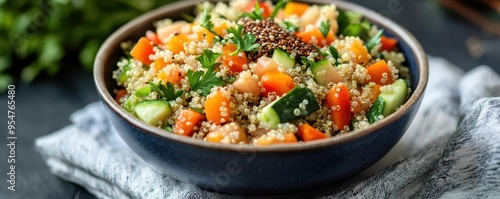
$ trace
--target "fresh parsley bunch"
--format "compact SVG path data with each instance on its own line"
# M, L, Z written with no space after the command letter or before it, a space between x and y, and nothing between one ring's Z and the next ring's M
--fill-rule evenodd
M11 84L18 78L25 82L31 82L39 75L43 73L53 76L57 74L62 67L82 67L90 71L97 51L105 39L116 29L140 14L157 7L178 0L143 0L139 1L129 0L91 1L78 0L74 1L66 0L42 0L38 1L24 0L9 1L5 0L0 0L0 56L0 93L5 92L7 85ZM15 75L20 72L20 76Z

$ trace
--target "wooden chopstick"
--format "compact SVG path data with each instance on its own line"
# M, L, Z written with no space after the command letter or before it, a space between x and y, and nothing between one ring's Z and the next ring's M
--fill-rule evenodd
M500 23L489 19L483 15L479 12L472 9L464 4L459 0L438 0L441 4L458 13L479 26L486 31L496 35L500 37ZM493 8L500 13L500 2L495 0L482 0L484 1L488 1L488 5L494 5Z

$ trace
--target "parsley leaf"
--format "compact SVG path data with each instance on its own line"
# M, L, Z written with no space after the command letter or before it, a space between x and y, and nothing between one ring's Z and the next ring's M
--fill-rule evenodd
M206 96L210 93L212 88L216 86L221 86L225 85L225 83L222 78L223 77L218 77L217 78L216 73L214 68L210 68L205 72L204 72L200 70L194 72L190 70L187 73L189 83L191 87L191 90L194 91L199 92L201 95Z
M268 17L273 18L274 18L276 14L277 14L279 10L283 8L287 4L288 0L279 0L279 1L275 6L270 16Z
M153 90L157 92L161 97L169 101L172 101L181 96L183 92L182 90L178 90L176 93L173 84L167 81L166 86L161 83L161 80L158 84L152 83L154 82L149 82L149 84Z
M327 38L327 36L330 30L331 25L330 20L325 20L327 21L322 21L320 24L319 29L321 33L324 38Z
M207 8L203 12L201 20L201 26L205 28L212 33L216 35L218 35L214 29L214 25L211 20L211 16L212 17Z
M234 36L229 38L237 47L236 51L231 53L230 55L232 56L236 55L240 52L242 51L249 52L254 52L260 49L260 45L259 43L255 43L257 39L256 36L252 35L253 34L247 33L243 34L243 26L239 24L237 30L232 27L226 31L233 34L233 35Z
M368 52L370 52L372 48L381 42L381 37L383 33L383 29L382 29L378 31L374 36L370 38L371 39L367 41L365 45L366 45Z
M240 38L243 34L243 26L238 24L237 27L237 29L233 28L235 27L231 27L226 31L229 33L235 34L234 35L234 37ZM231 37L230 39L234 41Z
M204 72L200 70L193 72L192 70L188 70L187 75L189 84L190 84L192 90L196 91L199 83L200 82L200 78L204 75Z
M258 1L255 1L255 7L253 11L249 13L244 13L243 12L242 17L248 17L254 20L262 20L264 19L263 14L263 10L261 9Z
M260 44L256 43L256 37L253 35L248 33L247 32L243 38L242 42L242 46L240 47L243 51L250 52L250 51L253 52L258 50L260 46Z
M220 65L220 63L216 63L217 58L221 56L221 54L213 52L207 49L203 53L195 59L201 63L203 68L208 69L204 72L201 70L194 71L188 70L187 74L189 83L192 91L199 92L201 95L206 96L210 93L212 88L216 86L222 86L226 84L226 82L224 82L222 77L217 77L215 69L216 66Z
M222 63L216 63L216 60L222 55L218 53L215 53L207 49L206 48L203 52L203 54L194 59L198 60L200 62L203 68L213 68L220 65Z

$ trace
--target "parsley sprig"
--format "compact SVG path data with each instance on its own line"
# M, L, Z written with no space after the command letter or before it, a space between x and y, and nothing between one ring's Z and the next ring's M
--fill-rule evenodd
M211 22L211 17L212 17L207 8L203 12L201 20L201 26L205 28L212 33L216 35L218 35L216 31L214 29L214 25L212 21Z
M212 88L216 86L222 86L226 84L221 77L217 77L215 69L216 66L220 65L220 63L216 63L217 58L222 55L218 53L214 53L206 48L201 56L196 58L202 65L203 68L208 69L204 72L203 70L198 70L193 72L192 70L188 70L187 74L189 83L192 91L199 92L201 95L206 96L210 93Z
M370 52L373 47L374 47L381 42L381 37L383 33L383 29L382 29L378 31L374 36L370 38L371 39L367 41L365 45L366 45L368 52Z
M320 24L319 29L321 33L324 38L327 38L327 36L330 30L331 24L330 20L325 20L327 21L322 21Z
M243 26L239 24L236 30L233 26L227 30L228 32L233 34L233 37L228 38L237 46L237 47L236 51L231 53L230 55L233 56L238 54L238 53L243 51L248 52L254 52L259 50L260 46L260 44L255 42L257 39L255 35L248 33L243 33Z
M217 60L221 55L220 53L215 53L210 50L206 49L205 49L202 54L196 58L195 59L200 62L203 68L208 68L206 69L214 68L220 65L222 63L218 63L216 62Z
M273 18L274 18L276 14L277 14L279 10L285 7L285 6L288 2L288 0L279 0L279 1L275 6L270 16L268 17Z
M161 83L161 80L158 84L152 83L154 82L149 82L149 84L153 90L157 92L157 94L168 101L172 101L176 99L182 95L183 91L181 90L175 91L173 84L167 81L166 86Z
M254 20L262 20L264 19L263 14L263 10L261 9L258 1L255 1L255 6L253 11L249 13L244 13L243 12L242 17L248 17Z
M225 83L222 79L221 77L217 77L214 68L210 68L205 72L198 70L194 72L190 70L187 73L188 79L191 86L191 89L200 93L201 95L206 96L210 93L212 88L216 86L223 86Z

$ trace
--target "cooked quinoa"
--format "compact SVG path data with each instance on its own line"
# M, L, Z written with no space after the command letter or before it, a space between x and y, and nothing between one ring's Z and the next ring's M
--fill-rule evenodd
M165 133L174 133L209 142L228 144L250 144L260 146L308 141L330 137L365 128L375 121L385 118L383 114L377 113L374 106L381 93L395 93L393 82L403 78L408 85L410 77L403 54L399 52L393 38L382 36L380 29L361 18L346 20L344 11L339 11L334 4L324 5L306 5L290 1L281 8L267 1L243 0L231 0L229 4L205 2L197 6L194 22L165 20L155 22L156 29L147 32L143 38L136 43L124 40L122 47L127 55L119 61L113 75L119 87L116 100L130 112L146 122L159 128L166 129ZM283 117L281 109L274 110L279 118L293 118L274 124L268 120L267 109L282 101L293 99L291 91L300 87L313 93L314 101L309 98L299 99L297 106L288 113L291 117ZM289 67L274 56L279 48L286 56L286 60L293 60ZM388 69L375 78L370 76L376 65ZM321 60L328 69L313 70ZM349 32L352 27L360 28L360 35L354 35ZM155 108L150 109L142 102L154 104ZM406 97L412 91L407 86ZM356 25L348 28L347 21ZM278 80L268 79L274 77L285 78ZM155 110L163 106L168 110ZM310 108L319 103L319 108ZM303 11L296 11L302 5ZM304 97L302 93L294 97ZM257 4L260 10L254 10ZM316 135L310 129L317 130ZM275 16L268 16L275 11Z

